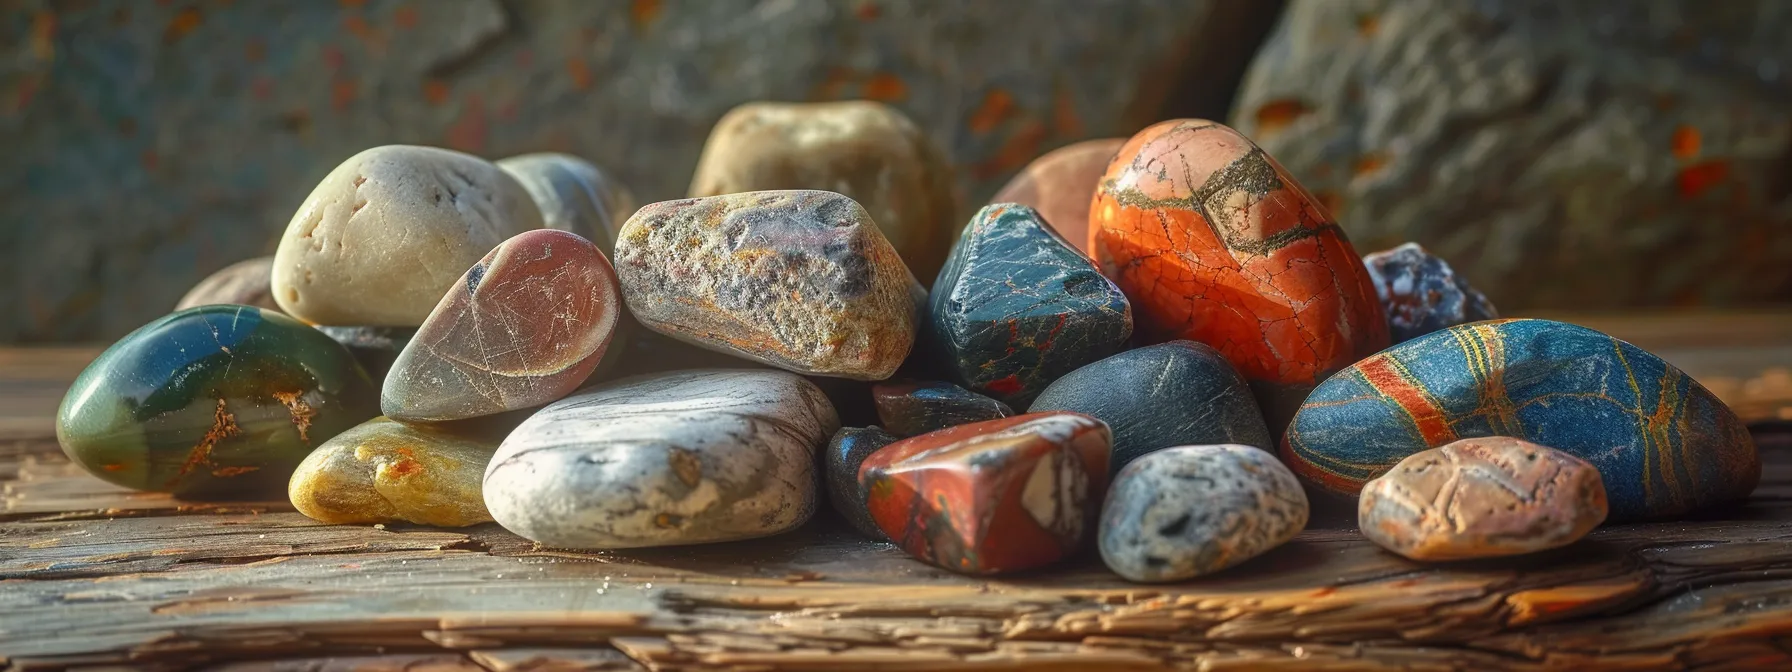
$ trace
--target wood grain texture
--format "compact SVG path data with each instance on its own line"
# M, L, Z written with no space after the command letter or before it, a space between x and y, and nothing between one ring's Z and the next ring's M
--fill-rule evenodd
M112 488L69 465L49 437L49 414L39 411L37 435L0 441L0 665L21 670L124 666L139 669L473 670L896 669L1012 670L1359 669L1405 665L1430 669L1776 669L1792 660L1792 442L1792 434L1758 424L1764 481L1747 505L1694 519L1600 528L1580 543L1537 555L1478 562L1421 565L1382 551L1350 529L1309 528L1292 542L1239 567L1185 583L1145 586L1121 581L1091 555L1056 569L993 580L959 576L915 562L889 544L864 541L833 519L817 520L791 534L737 543L632 551L578 552L539 547L490 524L451 531L414 526L326 526L308 520L280 502L190 503ZM73 367L0 368L0 398L29 410L32 384L68 380L85 360L65 356ZM1672 348L1619 333L1697 374ZM0 350L0 364L50 360ZM1750 347L1733 335L1712 353ZM1759 369L1792 364L1790 358L1756 360Z

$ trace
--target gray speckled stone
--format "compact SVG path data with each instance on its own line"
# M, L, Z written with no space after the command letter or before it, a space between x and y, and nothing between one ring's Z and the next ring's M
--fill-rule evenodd
M1274 451L1275 444L1256 401L1244 380L1218 351L1202 343L1184 340L1152 345L1117 354L1075 370L1050 384L1031 405L1029 412L1065 410L1088 414L1107 422L1114 434L1113 468L1116 472L1128 463L1155 450L1181 445L1242 444Z
M1299 482L1271 453L1248 446L1229 444L1176 447L1155 452L1132 462L1116 476L1101 514L1098 549L1107 565L1122 577L1139 582L1170 582L1199 576L1234 566L1288 541L1307 525L1309 505Z
M628 188L590 162L573 155L557 153L532 153L499 160L496 165L514 177L530 195L540 210L546 227L570 232L592 241L607 256L613 254L617 232L637 208L637 202Z
M484 476L485 501L494 518L507 529L532 540L555 547L606 549L706 543L766 536L792 529L808 519L817 505L815 452L838 427L837 415L820 390L800 377L779 371L698 370L626 378L555 402L522 423L501 445Z

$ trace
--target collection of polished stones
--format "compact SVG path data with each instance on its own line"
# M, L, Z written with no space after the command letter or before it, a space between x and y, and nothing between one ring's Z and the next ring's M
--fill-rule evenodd
M532 154L495 162L438 148L384 145L353 156L325 177L293 216L273 256L230 266L194 288L178 309L113 344L72 385L58 415L58 438L72 460L108 482L197 500L288 498L302 514L330 524L498 525L547 547L617 549L733 541L786 533L829 506L856 531L946 570L981 575L1038 569L1094 548L1110 569L1133 582L1179 581L1233 567L1291 540L1317 508L1354 509L1364 536L1415 561L1529 554L1573 543L1603 523L1671 517L1747 499L1761 470L1747 429L1719 399L1660 358L1597 331L1549 320L1498 320L1492 305L1440 260L1413 243L1360 258L1321 204L1250 140L1212 121L1168 120L1129 138L1078 143L1038 158L960 228L946 158L903 114L878 103L746 104L722 118L705 148L688 198L642 205L595 165L565 154Z

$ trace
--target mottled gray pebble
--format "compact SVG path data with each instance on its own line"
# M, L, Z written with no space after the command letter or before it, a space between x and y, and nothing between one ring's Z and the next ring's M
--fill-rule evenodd
M1142 456L1120 471L1108 494L1099 529L1099 550L1108 567L1125 578L1141 582L1169 582L1215 572L1239 564L1290 540L1307 525L1309 504L1296 477L1270 453L1248 446L1225 444L1168 448Z

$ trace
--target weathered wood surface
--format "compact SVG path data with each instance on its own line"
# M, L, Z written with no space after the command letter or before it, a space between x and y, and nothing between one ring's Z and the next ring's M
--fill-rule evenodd
M60 390L95 350L0 351L0 659L16 670L98 666L162 669L445 670L833 669L1360 669L1400 665L1430 669L1792 669L1792 434L1784 430L1792 415L1792 315L1577 319L1656 351L1709 384L1755 423L1766 463L1764 482L1747 506L1692 520L1603 528L1586 541L1547 554L1488 562L1421 565L1376 549L1351 529L1308 529L1296 541L1242 567L1196 581L1166 586L1128 585L1088 558L1064 568L1000 580L961 578L909 560L891 546L859 540L835 520L819 520L792 534L765 540L652 551L588 553L543 549L491 525L464 530L318 525L281 502L188 503L117 489L85 475L62 459L49 429Z

